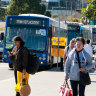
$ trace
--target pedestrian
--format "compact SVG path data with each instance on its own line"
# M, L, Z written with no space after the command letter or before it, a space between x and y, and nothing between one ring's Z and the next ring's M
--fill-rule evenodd
M90 40L88 39L86 42L86 43L84 47L85 51L92 57L93 53L92 52L92 48L90 44Z
M65 78L66 82L70 77L70 81L73 93L73 96L78 96L78 92L79 92L79 96L85 96L85 88L86 86L82 84L81 85L80 78L80 72L85 72L91 68L92 64L92 59L90 55L85 51L83 47L84 47L85 42L84 38L80 37L79 36L76 40L76 48L73 49L69 54L65 63ZM79 55L80 62L81 64L81 68L79 68L78 58L77 55Z
M64 57L64 62L63 63L65 64L66 59L68 55L72 50L75 46L75 38L73 38L70 42L70 44L65 48Z
M13 62L13 68L14 68L14 76L15 76L15 81L17 85L17 71L23 72L24 74L26 74L26 68L28 63L28 51L27 51L27 48L24 47L25 42L22 39L21 37L17 36L13 38L13 41L16 46L16 47L13 48L12 52L9 54L9 56L12 62ZM20 96L20 93L19 92L16 92L16 96ZM23 55L21 56L21 51ZM21 58L21 57L23 57Z

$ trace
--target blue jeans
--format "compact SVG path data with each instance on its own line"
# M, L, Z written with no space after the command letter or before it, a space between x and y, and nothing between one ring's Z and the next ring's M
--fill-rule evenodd
M80 83L80 81L76 81L70 80L71 84L71 87L73 92L73 96L78 96L78 92L79 92L79 96L86 96L84 95L85 93L85 86ZM79 91L78 89L79 87Z

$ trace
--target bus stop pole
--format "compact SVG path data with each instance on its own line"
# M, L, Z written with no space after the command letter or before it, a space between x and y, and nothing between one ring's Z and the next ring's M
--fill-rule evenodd
M60 15L59 18L59 26L58 37L58 44L57 55L57 70L59 66L58 67L59 63L59 39L60 27Z
M58 44L57 55L57 71L59 66L58 65L59 65L58 60L59 62L58 58L59 60L59 39L60 27L60 14L59 17L59 24L58 37ZM60 0L59 0L58 5L59 3L59 11L60 9Z

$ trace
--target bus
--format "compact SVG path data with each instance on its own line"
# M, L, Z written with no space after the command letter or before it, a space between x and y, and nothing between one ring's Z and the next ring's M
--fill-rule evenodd
M84 25L84 27L83 25L81 29L82 35L82 36L85 40L89 39L92 40L92 35L91 28L93 28L88 25Z
M59 39L59 41L57 39L58 36L57 35L59 28L59 22L58 22L53 19L43 15L35 14L20 14L22 15L14 16L8 16L6 20L6 24L4 40L4 45L3 58L3 62L8 63L10 68L12 67L12 63L9 58L8 55L8 51L10 51L10 53L15 45L13 44L12 39L15 36L21 36L22 38L26 43L25 42L25 47L27 47L30 52L30 54L36 54L37 57L39 62L39 65L42 66L52 65L52 64L56 63L56 59L53 58L56 58L57 54L54 54L57 52L53 52L57 50L57 42L59 42L59 45L61 41L63 43L60 46L61 53L63 48L63 53L64 51L66 41L65 31L67 34L67 25L65 25L62 23L60 23L60 30L59 37L62 36L64 36ZM59 55L58 57L60 57ZM59 61L60 63L60 60Z
M73 22L69 22L68 24L67 22L68 30L68 35L67 39L68 37L67 44L68 45L69 45L71 40L74 38L82 36L81 27L82 29L83 24L81 23Z
M91 44L94 48L96 45L96 26L94 25L84 25L86 26L82 26L82 34L86 41L87 39L91 40Z
M92 39L91 40L93 48L94 47L96 47L96 25L95 25L91 27L91 29L92 37L91 35Z

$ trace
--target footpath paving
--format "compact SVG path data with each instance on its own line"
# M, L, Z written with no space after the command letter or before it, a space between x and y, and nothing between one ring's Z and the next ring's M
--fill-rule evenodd
M54 70L56 69L51 69L53 70L50 70L39 72L32 76L31 74L30 76L29 83L31 87L31 92L30 96L59 96L59 88L61 84L62 86L64 79L64 72L59 72ZM0 96L15 96L14 85L15 87L14 77L12 77L4 80L0 80ZM94 73L90 75L92 79L92 83L91 85L86 87L86 95L84 96L96 96L96 73Z

